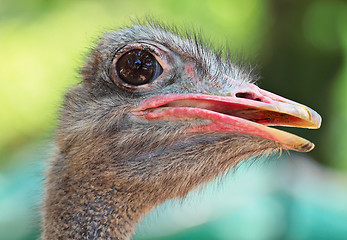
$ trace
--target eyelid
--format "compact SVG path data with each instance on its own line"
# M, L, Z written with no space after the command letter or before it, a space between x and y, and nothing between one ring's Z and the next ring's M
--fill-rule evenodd
M154 46L146 44L137 43L133 43L133 44L124 45L124 46L118 49L117 50L115 53L114 58L118 58L122 55L129 51L134 49L138 49L145 50L151 53L155 56L160 54L156 49Z

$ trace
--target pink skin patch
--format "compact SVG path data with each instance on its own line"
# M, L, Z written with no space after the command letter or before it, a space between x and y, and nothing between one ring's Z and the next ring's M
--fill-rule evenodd
M196 82L198 81L198 78L196 74L194 68L195 70L195 67L193 63L187 63L185 66L185 72L189 75L190 79L191 79Z
M200 94L171 94L151 97L141 102L131 113L150 121L179 121L189 119L200 119L209 120L207 124L188 128L186 132L200 132L204 131L215 132L234 132L252 135L264 138L278 142L285 149L294 150L304 152L310 151L314 148L314 144L305 139L289 133L266 126L285 126L309 128L319 128L321 123L321 118L318 113L308 107L263 90L252 84L247 83L247 87L248 91L246 95L241 95L236 92L229 97Z

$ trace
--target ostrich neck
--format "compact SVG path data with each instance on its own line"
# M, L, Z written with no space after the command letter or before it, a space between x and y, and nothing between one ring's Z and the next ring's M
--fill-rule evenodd
M61 173L65 171L57 168L59 163L56 160L51 166L48 175L44 205L43 225L44 229L42 237L43 240L50 239L111 239L124 240L129 239L133 235L136 224L140 219L142 215L149 211L152 207L141 203L141 197L117 189L111 185L106 184L106 186L88 181L83 182L71 173ZM91 176L84 176L93 179L92 173Z

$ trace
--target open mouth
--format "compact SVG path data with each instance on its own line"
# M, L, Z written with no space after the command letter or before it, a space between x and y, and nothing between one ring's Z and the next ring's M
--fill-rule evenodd
M242 133L257 136L278 142L285 149L306 152L310 151L314 148L314 144L305 139L290 133L269 127L270 126L284 126L306 128L319 128L321 123L321 118L319 114L313 110L305 106L258 88L258 97L254 97L249 93L244 93L229 97L200 94L174 94L162 95L149 98L143 101L133 110L133 114L142 116L146 119L152 121L178 121L190 119L197 119L210 120L205 124L191 127L186 130L189 132L218 131Z

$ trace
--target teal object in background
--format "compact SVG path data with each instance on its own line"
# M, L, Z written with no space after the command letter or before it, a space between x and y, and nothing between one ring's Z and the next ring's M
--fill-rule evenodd
M0 239L8 240L31 239L38 239L40 228L40 219L41 205L43 193L43 180L44 164L43 164L45 156L42 151L38 150L37 145L31 145L22 149L12 156L11 155L10 160L18 163L1 170L0 175Z
M255 239L259 240L278 239L304 239L308 240L327 239L347 239L347 233L347 177L323 168L303 154L283 154L282 158L274 155L270 160L261 159L253 165L245 164L235 172L231 172L222 178L188 195L186 199L169 201L161 205L142 219L136 230L135 240L164 239L213 239L218 240L241 239ZM40 230L39 219L40 205L43 191L42 182L44 174L44 159L48 155L40 153L37 149L43 149L42 145L31 149L25 149L13 156L13 160L24 157L26 164L16 168L8 169L6 174L1 173L0 212L0 233L1 239L12 240L24 239L29 240L38 238Z

